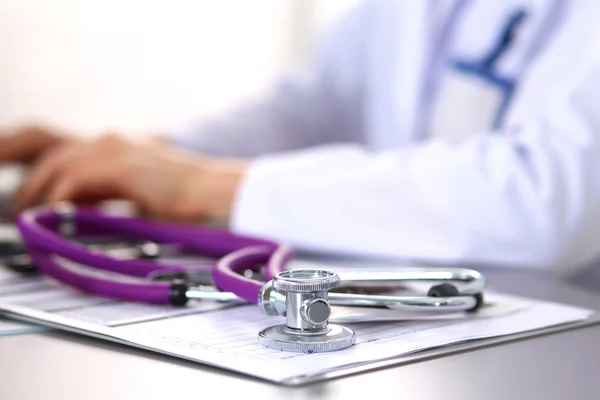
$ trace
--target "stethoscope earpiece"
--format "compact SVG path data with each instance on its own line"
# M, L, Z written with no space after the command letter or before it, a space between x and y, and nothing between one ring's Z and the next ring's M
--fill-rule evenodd
M459 296L461 295L458 289L455 285L448 283L442 283L433 286L430 288L427 295L430 297L448 297ZM483 296L484 295L480 292L473 295L475 301L475 305L464 311L471 312L476 311L482 307L484 302Z
M454 285L449 283L443 283L432 286L429 290L427 295L431 297L449 297L456 296L460 295L458 288Z

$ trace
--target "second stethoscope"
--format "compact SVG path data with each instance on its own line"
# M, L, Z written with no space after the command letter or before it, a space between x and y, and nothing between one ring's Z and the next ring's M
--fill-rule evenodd
M138 218L109 215L96 209L64 204L58 207L40 207L27 210L19 216L17 224L31 260L38 270L66 284L88 293L120 300L182 306L189 300L204 300L224 302L248 302L256 304L268 316L286 316L286 324L272 326L259 332L259 343L273 349L308 353L338 350L352 346L356 335L349 328L329 323L332 305L372 307L385 307L420 312L449 312L477 310L483 303L484 277L476 271L468 269L404 269L400 271L338 274L325 270L284 270L292 255L292 250L288 245L262 239L240 235L222 230L158 223ZM209 264L213 286L197 285L184 279L176 279L168 282L152 279L171 274L184 276L195 271L206 270L207 266L172 265L143 259L122 259L93 249L82 244L81 239L106 235L123 240L146 240L161 244L176 245L182 251L217 259L216 264ZM416 281L435 282L426 296L404 296L370 295L329 291L340 286L357 286L370 283L403 283ZM247 275L262 273L265 280L254 280Z

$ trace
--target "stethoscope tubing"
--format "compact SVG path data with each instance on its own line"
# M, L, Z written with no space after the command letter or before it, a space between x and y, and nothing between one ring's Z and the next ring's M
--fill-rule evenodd
M291 258L293 253L291 247L286 244L279 244L274 250L266 246L254 246L235 251L222 258L217 262L213 275L213 280L217 288L222 291L235 293L237 296L255 305L258 301L258 294L264 283L256 280L247 278L240 274L250 266L266 264L265 280L269 281L273 278L275 274L284 270L286 265Z
M142 238L160 243L176 243L181 247L199 254L215 257L220 260L212 275L220 289L232 291L248 301L256 303L259 283L238 275L234 271L256 268L262 263L266 263L265 278L270 280L276 273L280 272L291 255L291 248L271 241L243 236L215 229L176 226L134 218L105 215L93 209L79 207L74 214L74 236L97 234L116 234L122 237ZM122 300L166 304L173 303L173 283L123 280L77 271L64 265L64 259L93 268L131 277L145 278L159 270L183 271L189 266L159 264L146 260L120 260L104 254L89 251L85 246L68 240L56 234L64 220L62 215L51 208L37 208L24 211L16 221L32 260L42 272L60 281L86 292ZM188 290L180 286L178 290Z

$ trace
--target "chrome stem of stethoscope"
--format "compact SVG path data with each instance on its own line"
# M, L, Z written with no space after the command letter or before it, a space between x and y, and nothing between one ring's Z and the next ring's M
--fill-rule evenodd
M461 268L444 268L444 270L435 270L424 268L410 268L410 271L391 271L387 272L375 271L351 272L339 272L344 287L362 286L366 283L370 284L375 283L386 283L428 281L441 281L462 282L460 293L463 294L474 295L482 292L485 286L485 280L482 274L474 270Z
M387 307L409 311L424 311L424 309L431 312L440 311L440 312L463 311L466 309L474 308L477 304L477 300L472 296L462 296L442 297L438 298L434 297L404 297L376 295L369 295L338 293L333 292L328 294L330 303L334 305L383 307Z
M185 294L188 299L193 300L213 301L217 302L228 303L247 303L246 301L238 296L231 292L222 292L211 286L194 286L186 290Z

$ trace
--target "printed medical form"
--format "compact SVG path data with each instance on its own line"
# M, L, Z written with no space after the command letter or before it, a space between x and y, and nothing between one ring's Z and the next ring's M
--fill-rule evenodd
M380 321L361 323L345 323L357 333L356 345L349 349L335 352L311 354L280 352L265 348L258 343L257 334L261 329L281 322L279 317L269 317L262 314L257 307L251 305L231 306L210 302L198 302L182 308L132 303L122 303L80 293L45 276L23 276L0 266L0 310L12 316L125 344L198 362L280 383L286 383L343 370L351 366L364 365L425 350L476 339L503 336L587 319L593 311L560 304L538 301L493 293L488 293L488 301L492 305L475 314L412 321ZM341 320L349 315L338 309L337 314Z

